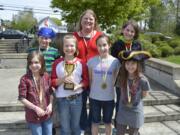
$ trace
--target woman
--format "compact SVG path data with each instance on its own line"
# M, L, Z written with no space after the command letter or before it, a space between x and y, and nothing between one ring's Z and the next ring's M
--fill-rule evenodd
M86 62L91 58L99 54L96 46L96 40L98 36L102 34L102 32L100 32L100 29L97 22L97 18L93 10L89 9L85 11L84 11L80 17L79 23L78 26L78 31L73 33L76 38L77 38L78 44L78 49L79 53L77 57L81 59L85 62ZM84 92L83 90L82 100L83 104L82 108L80 124L82 130L90 130L90 123L91 125L90 116L88 119L86 104L89 91L85 90Z

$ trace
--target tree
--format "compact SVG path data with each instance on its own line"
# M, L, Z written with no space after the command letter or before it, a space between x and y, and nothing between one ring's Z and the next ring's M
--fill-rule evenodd
M174 31L176 18L175 13L175 3L174 5L173 0L164 1L162 0L162 2L157 6L152 6L150 9L150 15L151 13L149 21L149 27L152 31L156 31L169 34L169 33L173 33Z
M179 35L180 35L180 1L178 0L177 1L177 5L176 18L176 24L175 33Z
M17 15L13 16L12 27L12 28L21 30L22 31L26 31L30 30L33 26L37 24L37 19L33 17L33 14L32 9L24 9L24 11L19 11L19 13Z
M50 18L55 24L59 26L63 24L62 23L60 19L54 17L50 17Z
M106 0L52 0L52 2L51 3L53 8L58 8L62 10L62 19L66 21L68 23L76 25L76 24L79 19L80 14L85 10L87 9L91 9L95 11L96 15L97 15L98 21L100 24L102 29L108 28L112 26L113 25L118 25L122 23L122 21L126 20L130 18L137 18L143 14L146 9L151 5L157 4L160 0L110 0L112 1Z

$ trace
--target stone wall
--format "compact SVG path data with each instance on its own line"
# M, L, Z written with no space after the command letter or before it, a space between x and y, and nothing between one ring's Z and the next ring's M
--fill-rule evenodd
M152 58L146 62L145 70L145 74L150 78L156 81L166 87L172 90L173 93L176 93L180 95L180 65L179 65L165 61L158 59Z
M0 54L0 68L26 68L26 64L27 62L26 63L27 59L26 61L27 57L27 54L25 53L21 53L17 54L16 53L12 54Z

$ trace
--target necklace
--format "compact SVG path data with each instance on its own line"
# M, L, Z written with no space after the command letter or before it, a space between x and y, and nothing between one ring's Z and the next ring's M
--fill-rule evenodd
M33 80L35 85L35 89L36 88L39 99L40 103L40 107L43 108L43 93L41 85L41 77L37 80L33 74Z
M127 105L128 107L132 107L132 96L134 96L136 94L137 88L139 84L139 83L138 79L134 79L133 81L132 79L132 84L130 87L129 80L127 80L127 97L128 101Z
M92 36L93 38L94 32L93 30L90 34L90 36L86 37L88 36L83 36L82 30L81 32L81 36L82 34L83 41L87 49L89 44L90 44L91 40ZM88 42L87 40L88 37ZM86 39L85 40L85 38L86 38Z
M109 67L109 62L107 59L107 65L105 68L104 64L105 66L105 59L103 60L99 55L100 65L102 76L102 80L101 87L102 89L106 89L107 87L106 78L107 80L107 75ZM108 58L109 57L105 58L108 59ZM103 69L104 69L104 70L103 71Z

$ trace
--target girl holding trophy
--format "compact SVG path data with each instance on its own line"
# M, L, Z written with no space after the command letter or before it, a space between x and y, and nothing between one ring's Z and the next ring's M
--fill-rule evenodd
M87 64L88 64L90 84L90 106L92 113L92 127L91 131L93 135L98 135L98 126L101 121L101 109L103 112L103 121L105 124L105 129L106 135L111 135L111 122L113 113L114 105L114 85L119 68L120 65L118 59L113 57L109 54L109 51L110 45L108 37L104 35L100 35L97 39L96 42L97 48L99 53L100 54L90 59Z
M59 110L59 114L61 122L60 121L61 129L60 134L63 135L70 135L68 134L80 135L80 128L79 124L82 106L82 94L83 88L88 86L88 72L86 64L76 57L78 53L77 46L77 42L76 38L72 35L65 35L63 41L63 52L64 57L62 58L57 59L54 63L52 67L52 76L51 74L52 82L52 86L56 88L55 94L56 94Z

